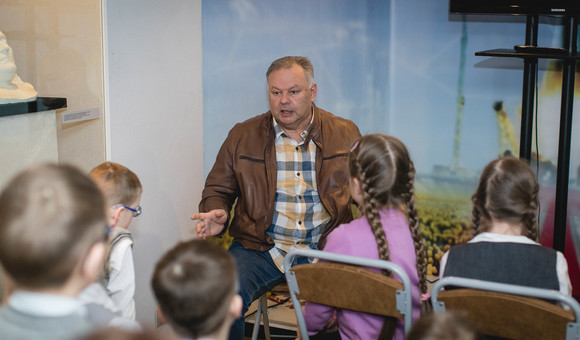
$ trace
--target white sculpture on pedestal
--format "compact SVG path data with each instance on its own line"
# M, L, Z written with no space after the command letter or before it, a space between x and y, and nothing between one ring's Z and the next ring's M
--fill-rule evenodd
M23 82L16 73L16 65L14 59L12 48L8 44L5 35L0 30L0 104L34 101L37 97L37 93L31 84Z

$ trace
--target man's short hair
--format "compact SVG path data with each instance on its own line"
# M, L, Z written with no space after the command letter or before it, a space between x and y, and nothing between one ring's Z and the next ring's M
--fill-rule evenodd
M88 252L91 246L104 239L106 231L105 205L101 192L91 179L76 168L68 165L41 164L23 171L11 180L0 195L0 260L5 270L17 287L23 287L32 289L49 288L57 288L66 283L78 263Z
M312 64L307 57L297 56L288 56L277 59L273 62L268 69L266 74L267 80L272 72L282 69L288 69L295 65L299 66L304 70L308 83L310 87L314 84L314 72Z
M230 255L220 246L209 241L196 239L191 241L180 243L166 253L157 263L152 280L152 287L158 303L161 310L172 326L181 335L195 338L213 333L219 329L224 322L230 307L230 302L237 291L235 265Z
M104 162L91 170L90 175L96 182L103 192L108 205L120 204L129 205L135 202L142 191L142 185L137 175L132 171L126 167L120 164L112 162Z

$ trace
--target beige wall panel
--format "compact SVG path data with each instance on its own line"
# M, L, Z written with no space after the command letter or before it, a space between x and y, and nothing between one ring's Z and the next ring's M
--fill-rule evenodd
M31 83L41 97L66 97L68 102L68 108L57 112L58 152L60 162L72 163L87 171L105 159L104 128L103 118L76 123L61 124L62 112L98 108L103 115L103 83L101 5L101 0L5 0L0 3L0 30L6 35L9 45L13 48L19 76L25 81Z

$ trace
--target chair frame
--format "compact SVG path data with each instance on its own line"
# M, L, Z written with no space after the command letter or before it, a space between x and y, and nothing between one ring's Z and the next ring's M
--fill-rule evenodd
M580 311L580 305L574 298L562 294L558 291L524 286L457 277L445 277L435 283L431 293L431 300L434 312L439 312L447 310L443 299L471 299L470 305L478 307L473 308L465 307L466 311L475 316L477 312L481 310L481 306L477 306L477 299L487 299L481 300L504 305L508 304L525 308L535 308L538 314L542 311L562 320L571 318L570 312L546 300L553 301L570 307L574 320L566 323L566 340L580 339L580 325L579 321ZM481 315L477 315L477 319L485 324L493 324L494 320L483 320ZM498 313L486 313L497 319L502 318ZM458 289L444 291L443 287L453 286ZM482 326L480 330L487 334L486 329ZM489 334L487 335L502 336L502 334ZM564 317L567 313L570 318Z
M300 290L296 273L292 265L296 257L304 257L316 259L320 259L338 264L342 264L344 268L352 268L352 266L365 267L369 267L388 270L395 275L400 278L400 282L386 276L363 268L364 273L374 277L373 281L381 280L383 285L389 285L390 291L395 291L396 303L396 310L404 319L404 323L405 335L410 330L412 323L412 293L410 279L404 270L400 267L392 262L381 260L364 258L309 249L297 249L290 252L285 256L284 263L285 274L294 308L299 328L301 332L302 339L307 340L309 339L303 314L299 298ZM309 264L296 265L296 270L301 274L298 267L316 270L318 265L323 265L329 263L313 263ZM344 307L335 305L333 301L328 300L324 301L313 301L315 302L339 308L346 308ZM340 289L342 285L338 285L335 289ZM398 316L395 314L380 314L387 315ZM339 266L335 266L336 270L340 270ZM361 275L360 280L366 279ZM368 312L365 309L360 312ZM371 297L376 300L376 296ZM370 294L374 294L371 290Z
M270 334L269 319L269 313L267 303L267 294L270 292L281 292L288 293L286 281L275 286L269 291L259 297L258 302L253 330L251 340L258 340L258 336L260 327L260 324L263 324L264 330L264 334L265 340L269 340L272 338L293 338L291 339L297 338L292 335Z

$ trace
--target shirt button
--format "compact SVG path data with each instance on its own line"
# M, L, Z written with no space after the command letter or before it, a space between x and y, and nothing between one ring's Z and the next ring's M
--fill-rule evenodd
M295 150L298 151L299 149L299 147L295 147Z
M300 177L300 173L298 171L297 176Z
M301 225L302 225L302 221L298 221L298 224Z
M302 196L299 195L298 198L300 201L302 198Z

